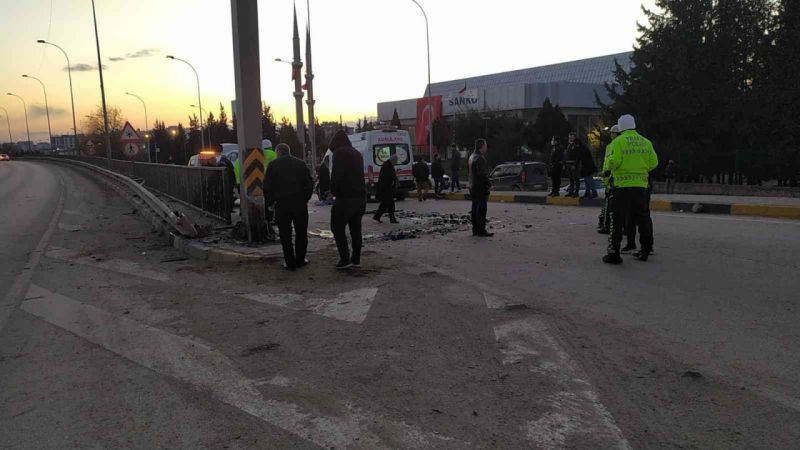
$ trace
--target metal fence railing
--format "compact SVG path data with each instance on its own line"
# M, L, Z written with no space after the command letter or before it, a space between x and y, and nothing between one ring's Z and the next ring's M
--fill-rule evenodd
M145 163L121 160L111 160L111 170L131 178L142 180L145 187L152 189L180 201L187 203L230 223L233 204L232 192L234 180L230 179L225 169L221 167L194 167L164 164ZM78 160L108 169L110 164L106 158L88 157L62 156L61 158Z

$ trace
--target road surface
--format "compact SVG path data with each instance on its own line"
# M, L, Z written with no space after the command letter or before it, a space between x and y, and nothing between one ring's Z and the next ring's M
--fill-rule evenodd
M187 260L158 237L130 206L82 170L48 163L14 161L0 166L0 256L0 445L4 448L122 447L179 448L791 448L800 445L800 357L798 254L800 250L800 222L676 214L654 214L657 254L644 265L629 257L620 268L601 264L605 238L593 232L597 209L490 203L489 214L497 235L487 240L472 238L467 230L426 234L417 239L367 243L363 270L340 274L331 270L336 256L331 246L311 256L313 265L292 274L280 270L279 261L219 265ZM432 211L465 213L466 202L402 202L399 207L420 216ZM329 207L313 206L311 229L326 230ZM377 234L393 229L365 218L366 233ZM418 227L414 214L407 215L399 227Z

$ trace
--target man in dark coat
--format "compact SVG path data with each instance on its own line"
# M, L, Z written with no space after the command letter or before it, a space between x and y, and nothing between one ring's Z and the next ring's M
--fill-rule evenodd
M384 213L388 212L391 223L398 223L395 217L395 195L398 184L398 180L394 164L397 162L398 158L396 154L390 157L382 166L380 172L376 192L376 196L380 204L378 209L373 217L374 220L381 223L381 218Z
M429 181L430 171L424 158L420 158L412 167L412 173L415 179L417 191L418 201L422 202L426 200L427 192L430 188L430 179Z
M491 184L489 176L488 164L484 156L487 151L486 139L478 139L476 142L476 148L469 160L469 168L470 194L472 202L472 212L471 210L473 236L484 237L489 237L494 235L486 230L487 205L490 192Z
M576 137L575 136L573 144L577 150L579 166L579 176L583 179L585 186L585 191L584 198L588 199L597 197L597 191L594 183L593 176L597 171L597 167L592 156L591 151L588 146L584 144L581 140ZM579 194L579 188L575 191Z
M360 267L361 263L360 259L362 243L362 218L366 208L366 191L364 179L364 164L362 155L354 149L345 131L339 130L333 137L329 146L333 153L332 159L331 192L336 199L331 211L331 228L339 254L339 259L335 269L347 269L351 267ZM346 231L349 226L352 243L352 254L349 249Z
M268 204L275 203L275 218L277 223L284 256L284 267L290 271L308 264L306 257L308 241L307 233L308 221L308 211L307 204L313 194L313 181L309 170L303 161L292 156L288 145L281 143L276 148L277 157L268 167L265 178L265 193ZM293 246L292 239L292 227L294 227L295 241Z
M451 163L450 162L451 168L451 192L455 192L456 190L461 191L461 187L459 177L460 177L461 163L461 155L460 150L454 150L453 153Z
M323 161L318 170L318 196L320 201L326 201L330 193L330 173L329 169Z
M442 162L441 157L437 154L436 154L432 163L431 168L431 176L433 179L435 184L434 189L434 195L436 199L440 198L441 192L444 187L444 179L445 171Z
M229 204L232 209L235 197L235 192L237 189L236 183L234 166L231 162L225 155L221 155L219 160L216 166L225 168L226 176L228 180L230 190L224 193L224 195L228 196L230 202Z
M564 158L564 165L569 181L567 197L578 197L579 193L579 145L576 141L576 134L572 131L569 135L569 139Z
M560 195L561 184L561 180L564 158L564 150L560 143L559 137L553 136L551 140L551 144L552 148L550 158L550 172L552 189L551 190L550 196L556 197Z

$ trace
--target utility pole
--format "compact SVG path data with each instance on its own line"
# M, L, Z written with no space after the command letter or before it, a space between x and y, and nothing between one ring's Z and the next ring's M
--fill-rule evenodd
M18 98L22 102L25 115L26 130L27 134L28 142L28 151L32 153L32 143L30 135L28 120L27 113L27 107L26 103L22 97L18 95L9 92L7 95L12 96Z
M236 107L237 129L241 163L240 204L241 215L245 222L250 243L262 240L265 220L263 183L265 170L265 158L262 148L261 125L262 109L261 111L259 36L257 2L252 0L231 0L231 8L236 98Z
M72 109L73 128L74 144L74 151L75 155L79 155L79 146L75 113L74 99L72 82L71 73L71 64L68 55L64 49L54 43L43 40L37 40L37 43L46 44L55 47L61 51L64 55L66 59L67 63L67 69L69 82L71 103Z
M306 85L308 93L307 103L308 109L308 118L309 134L311 150L311 156L312 172L317 169L316 152L316 119L314 111L315 103L313 91L313 82L314 76L312 68L312 59L310 23L310 2L307 0L307 17L306 50Z
M106 154L109 167L111 169L112 151L111 146L106 103L103 78L102 63L100 51L99 39L94 0L92 0L92 5L96 43L99 75L100 81L101 95L104 125L104 129L106 145Z
M5 114L6 118L7 125L9 138L9 143L13 145L13 138L11 133L10 122L8 112L4 107L0 107L0 110L3 110Z
M297 21L296 6L294 7L294 29L293 40L294 58L292 64L293 70L292 75L295 85L295 90L294 95L296 103L296 127L298 139L302 154L302 159L305 160L305 134L303 104L303 96L301 75L301 71L303 64L300 55L300 41Z

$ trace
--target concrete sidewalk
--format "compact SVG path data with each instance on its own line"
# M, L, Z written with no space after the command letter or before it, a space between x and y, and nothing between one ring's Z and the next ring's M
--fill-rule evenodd
M651 209L660 211L693 212L708 214L718 214L752 216L788 219L800 219L800 198L694 195L677 195L653 194L651 202ZM601 206L603 201L602 197L591 199L564 197L548 197L546 192L514 192L492 191L489 201L494 202L542 204L561 206ZM469 193L460 192L458 193L446 193L445 198L449 200L469 200Z

